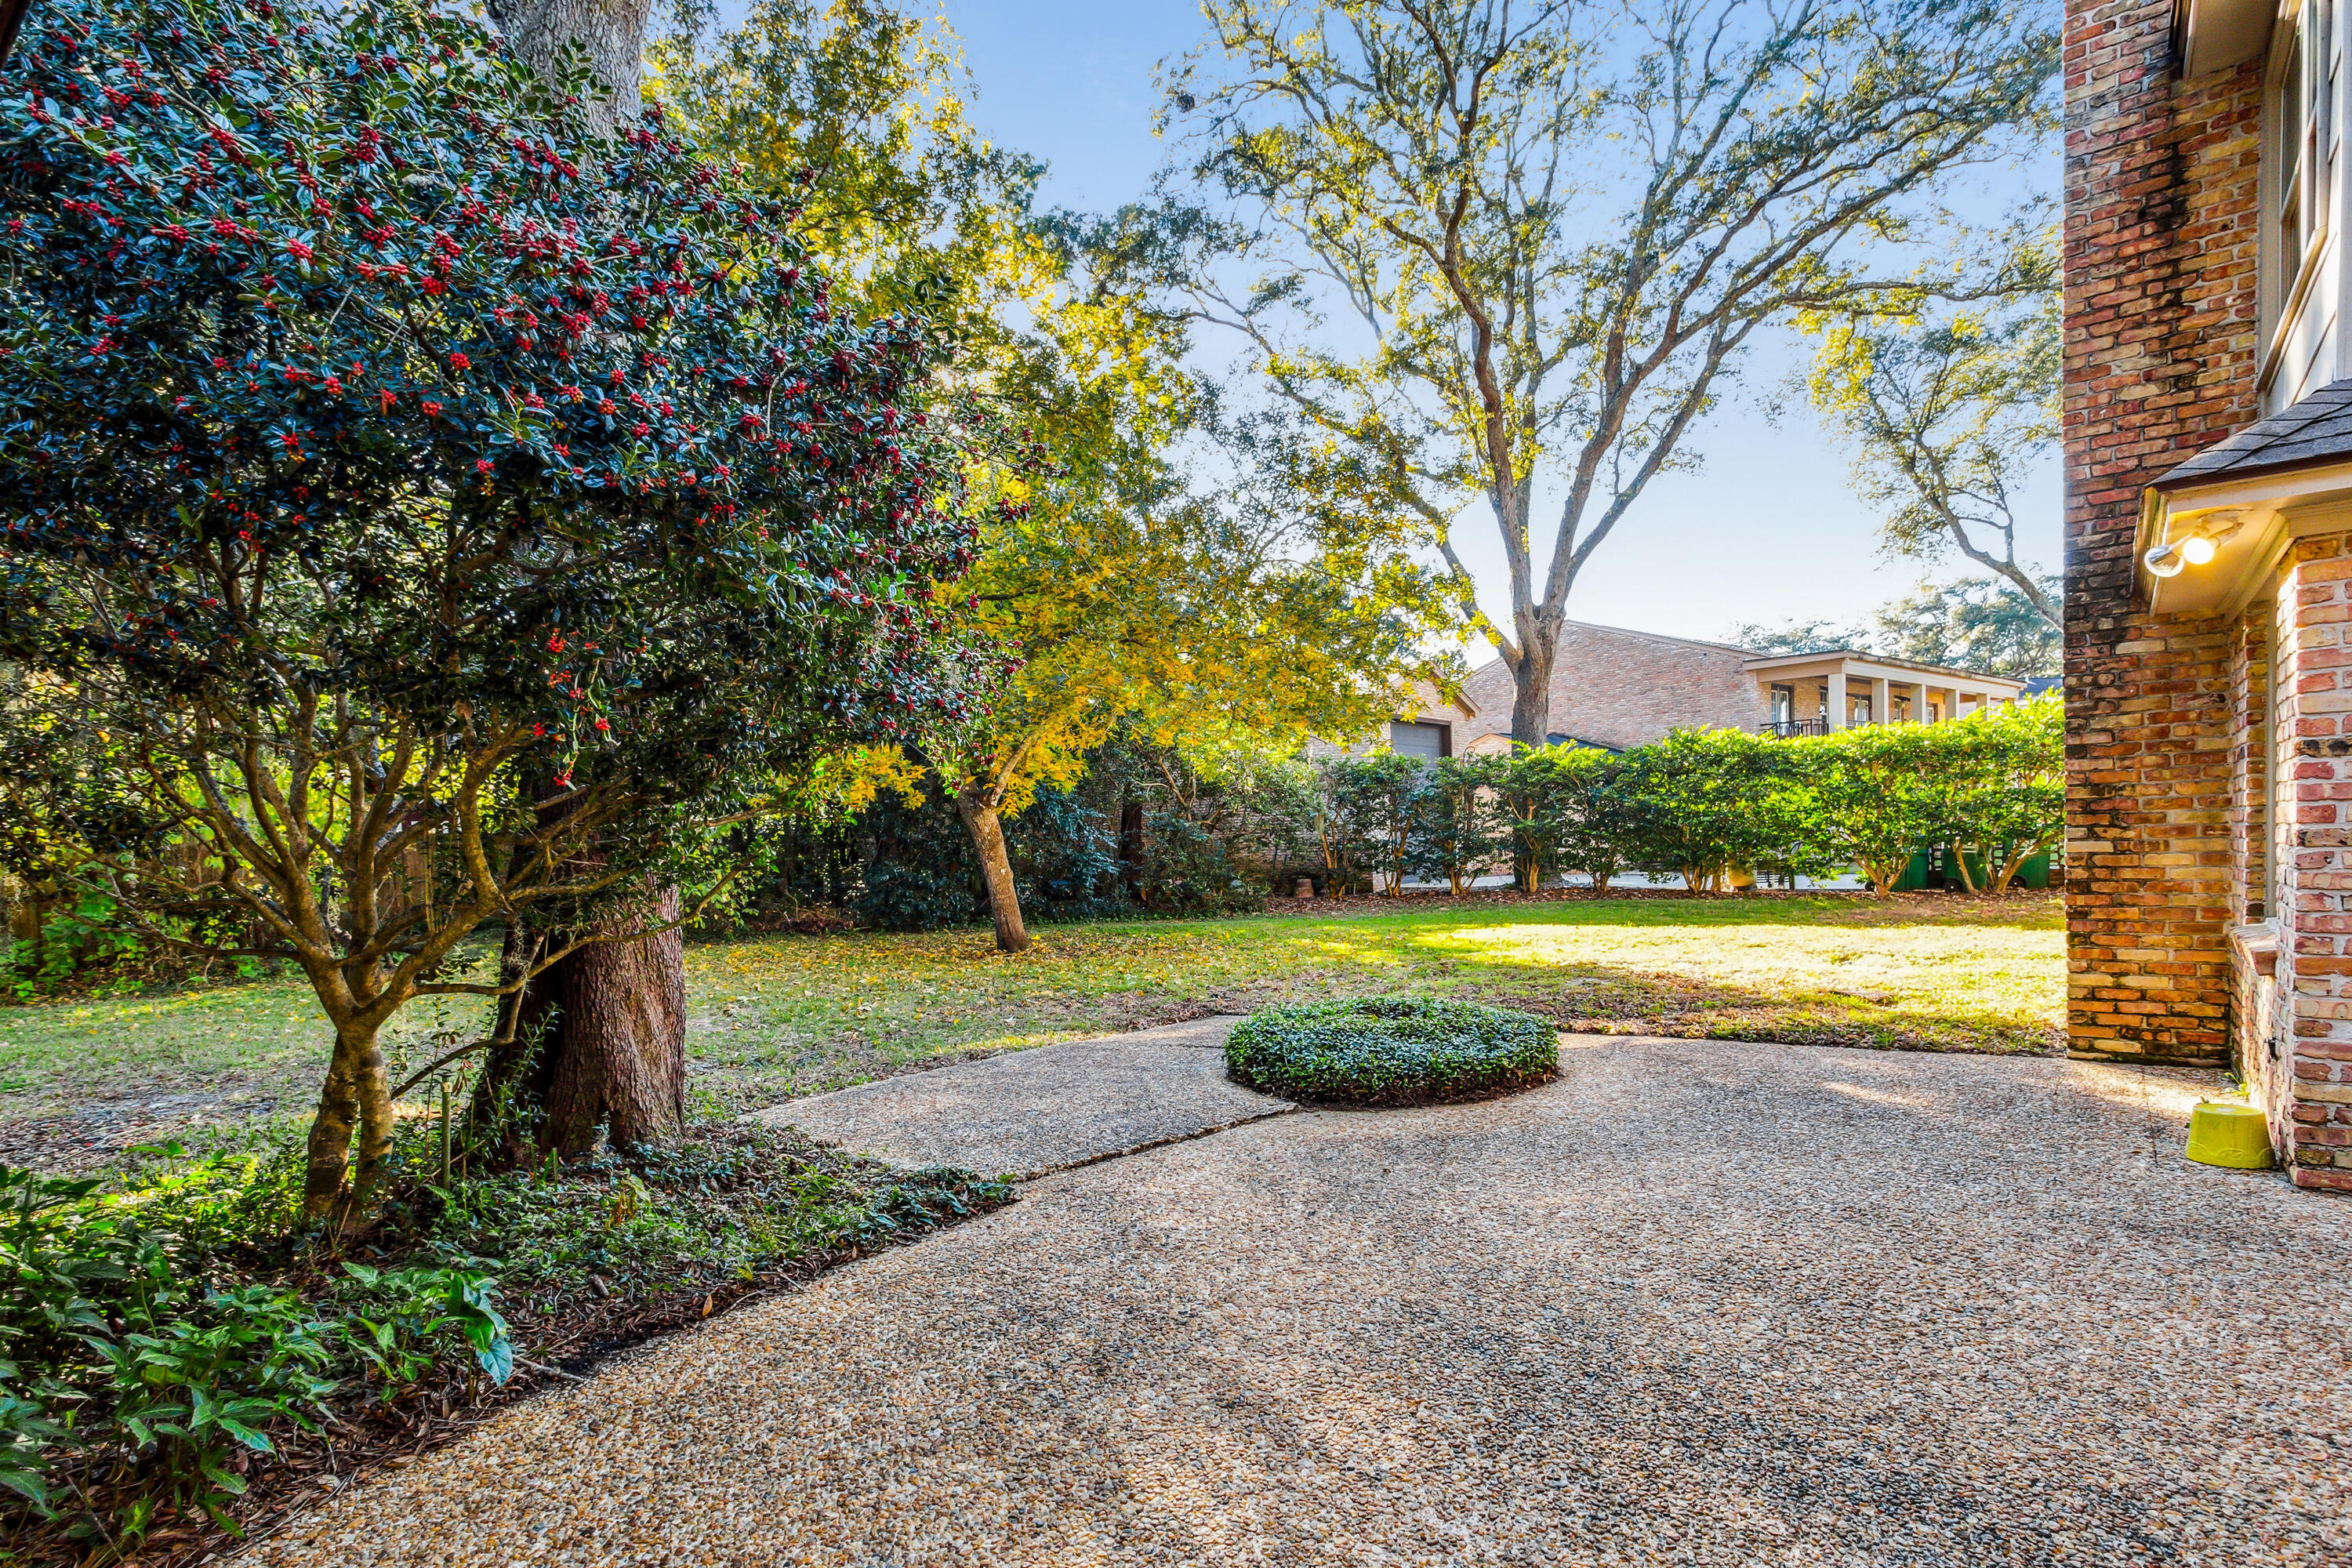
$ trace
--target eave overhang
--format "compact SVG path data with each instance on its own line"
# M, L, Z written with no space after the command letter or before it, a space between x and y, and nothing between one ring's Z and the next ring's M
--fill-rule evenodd
M2275 0L2177 0L2174 15L2174 47L2184 78L2194 79L2231 68L2261 55L2267 46L2280 7Z
M2342 531L2352 527L2352 379L2339 380L2210 446L2145 489L2134 556L2135 582L2141 600L2160 614L2186 616L2236 612L2267 583L2290 539L2301 534ZM2149 558L2161 551L2158 563L2178 567L2172 574L2158 575Z
M2352 452L2331 460L2266 471L2236 471L2207 481L2168 485L2162 480L2146 490L2135 555L2136 577L2143 601L2157 614L2184 616L2238 613L2265 586L2293 538L2352 530ZM2168 577L2158 577L2146 563L2151 551L2200 534L2214 541L2214 558Z

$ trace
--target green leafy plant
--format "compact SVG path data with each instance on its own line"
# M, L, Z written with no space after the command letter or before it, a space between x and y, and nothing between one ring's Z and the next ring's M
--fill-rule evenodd
M1391 997L1272 1007L1255 1012L1228 1037L1227 1069L1237 1082L1289 1099L1370 1105L1411 1105L1471 1099L1528 1088L1557 1070L1557 1027L1547 1020L1517 1011L1437 998Z
M116 901L93 889L80 889L68 907L55 908L41 916L39 940L16 939L10 946L9 987L21 1001L62 989L79 975L135 963L146 950L136 935L115 923Z
M280 1421L308 1429L337 1384L325 1373L333 1358L315 1313L293 1293L262 1283L232 1291L214 1291L189 1316L157 1321L96 1346L112 1372L114 1434L130 1447L134 1459L152 1452L161 1463L165 1494L195 1502L226 1524L221 1500L245 1492L245 1481L229 1465L233 1447L266 1454L276 1451L265 1427Z
M20 1374L17 1363L0 1359L0 1488L17 1495L37 1514L46 1518L50 1512L44 1449L67 1438L66 1429L48 1418L46 1409L37 1402L16 1391L14 1385Z
M243 1233L227 1220L240 1185L257 1181L258 1161L211 1161L124 1193L105 1193L95 1180L61 1180L0 1165L0 1482L40 1517L51 1513L56 1475L137 1478L134 1491L108 1533L136 1539L163 1499L196 1507L225 1520L221 1505L245 1489L236 1452L272 1453L271 1425L308 1426L335 1387L327 1331L297 1294L280 1286L250 1282L231 1289L203 1286L204 1267L228 1264ZM218 1252L167 1227L183 1219Z
M1952 823L1957 863L1966 885L1977 891L1970 857L1985 870L1989 890L2003 892L2028 861L2054 848L2064 837L2064 751L2063 710L2054 693L1972 717L1958 724L1937 727L1947 749L1947 770L1959 778Z
M1875 894L1885 897L1901 878L1916 852L1946 829L1948 820L1937 784L1937 776L1958 760L1958 725L1881 724L1843 730L1794 753L1805 771L1805 793L1826 845L1861 868Z
M1444 878L1454 894L1465 892L1477 876L1493 865L1507 835L1494 790L1504 770L1501 759L1487 757L1447 757L1425 765L1423 786L1410 801L1410 828L1404 859L1405 869L1427 878Z
M729 879L710 846L771 778L836 746L900 738L951 700L932 652L941 584L971 564L965 478L986 411L933 395L940 343L909 313L864 318L838 307L802 235L798 203L694 155L653 105L610 138L585 119L579 72L542 81L472 13L379 0L290 15L222 0L58 0L24 29L1 110L0 483L9 516L0 865L111 902L112 925L196 961L287 960L310 975L333 1038L310 1151L307 1214L366 1207L387 1175L394 1115L383 1027L419 996L514 994L579 943L619 940L667 885L707 891ZM459 951L490 921L528 923L539 943L491 983L457 973Z
M440 1361L451 1337L461 1341L493 1384L502 1385L511 1377L515 1356L506 1322L493 1303L497 1281L485 1275L451 1268L418 1265L394 1269L383 1269L347 1261L341 1266L359 1289L348 1321L339 1325L340 1339L387 1400L414 1384Z
M1336 818L1345 825L1344 835L1368 868L1381 876L1388 894L1398 896L1412 854L1417 803L1428 786L1426 764L1419 758L1381 750L1367 757L1337 757L1324 763Z

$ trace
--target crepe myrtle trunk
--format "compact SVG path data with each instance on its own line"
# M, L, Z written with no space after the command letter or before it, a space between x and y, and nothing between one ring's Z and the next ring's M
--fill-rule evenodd
M303 1213L313 1220L329 1213L348 1189L355 1194L373 1192L391 1152L394 1121L389 1068L381 1046L378 1026L353 1021L338 1023L334 1050L307 1145ZM355 1143L357 1169L352 1171Z
M998 802L985 780L974 780L961 785L955 795L955 805L971 838L981 865L999 950L1017 953L1029 946L998 809Z

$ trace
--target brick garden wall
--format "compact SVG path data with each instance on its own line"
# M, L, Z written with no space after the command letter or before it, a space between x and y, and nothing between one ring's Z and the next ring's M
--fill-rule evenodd
M2255 417L2259 70L2255 65L2194 82L2179 81L2170 58L2171 0L2067 0L2065 51L2065 524L2067 618L2069 1041L2079 1055L2211 1062L2225 1055L2230 980L2225 927L2245 914L2231 872L2231 621L2157 621L2134 602L2134 541L2143 488L2168 468Z

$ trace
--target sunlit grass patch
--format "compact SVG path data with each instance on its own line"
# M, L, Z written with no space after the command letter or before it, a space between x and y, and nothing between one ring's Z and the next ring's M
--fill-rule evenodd
M1577 900L1505 907L1405 904L1392 913L1046 926L1025 954L998 953L987 931L772 936L695 942L687 949L690 1055L698 1108L712 1116L944 1062L1262 1005L1407 991L1528 1005L1577 1028L1927 1048L2011 1051L2048 1048L2063 1016L2063 919L2054 896L1998 900L1804 895L1786 898ZM317 1089L331 1038L306 985L277 980L150 996L0 1008L0 1158L13 1125L82 1116L81 1144L150 1141L186 1131L300 1117ZM421 1064L436 1038L467 1038L487 1019L487 1005L448 1000L409 1010L392 1031L394 1056Z

